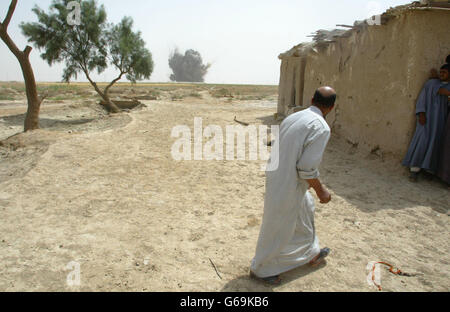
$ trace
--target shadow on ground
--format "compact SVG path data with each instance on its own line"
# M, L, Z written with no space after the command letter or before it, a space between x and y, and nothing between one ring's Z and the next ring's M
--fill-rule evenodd
M85 118L66 120L54 119L40 118L39 121L41 129L64 128L74 126L83 125L91 122L96 119L90 118ZM14 115L2 117L3 123L6 126L23 126L25 118L25 114L21 114L17 115Z
M263 125L270 126L276 125L280 125L282 121L280 119L279 121L275 120L274 115L271 115L267 116L259 117L256 119L262 121Z
M436 212L446 215L450 204L450 194L448 186L436 177L432 181L421 177L418 183L411 183L408 178L409 173L407 168L402 167L400 159L385 159L369 151L365 152L358 149L337 136L333 135L325 153L321 168L321 180L337 195L353 205L363 212L368 213L383 210L396 210L419 206L431 207ZM275 120L273 115L257 117L265 126L280 125L281 121Z
M332 136L321 167L321 175L324 182L334 193L352 204L360 210L367 213L383 210L397 210L420 206L431 207L434 211L446 214L450 203L450 193L446 185L437 178L430 181L421 177L418 183L411 183L408 178L409 174L407 168L402 167L400 160L393 159L385 160L371 153L355 152L352 147L336 136Z
M277 291L277 289L283 286L292 282L300 280L306 276L314 273L326 267L326 261L320 265L316 267L312 267L308 265L303 266L293 270L285 273L280 276L282 280L282 284L278 286L273 286L263 282L250 277L249 274L240 276L230 281L223 287L222 292L272 292Z

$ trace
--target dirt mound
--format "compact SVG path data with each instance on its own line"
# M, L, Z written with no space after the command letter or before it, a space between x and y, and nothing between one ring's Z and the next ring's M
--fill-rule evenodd
M51 131L41 130L36 130L30 132L18 134L0 142L0 157L2 164L0 168L0 181L6 181L13 178L20 178L26 175L30 170L34 168L40 158L48 149L51 144L69 135L65 133L56 133Z
M65 135L55 136L55 132L44 130L34 130L36 131L31 131L24 133L20 133L10 137L10 138L0 141L0 147L4 148L8 148L15 151L16 150L30 146L45 144L48 144L55 141L60 137Z
M131 110L143 105L140 101L136 100L127 100L129 101L121 100L114 100L112 101L119 109L124 110ZM106 108L107 107L105 102L101 100L100 104Z

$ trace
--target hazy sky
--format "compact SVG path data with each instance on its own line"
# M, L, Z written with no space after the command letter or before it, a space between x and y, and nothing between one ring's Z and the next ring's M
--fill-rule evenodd
M391 7L412 2L406 0L283 0L129 0L97 0L106 6L109 21L117 23L125 16L131 16L135 22L135 30L140 30L154 59L155 67L150 82L167 82L171 73L168 63L169 54L176 46L182 51L193 49L200 52L205 63L212 63L212 67L206 77L207 83L278 84L280 67L279 54L304 41L310 41L308 35L319 29L335 29L337 24L352 24L356 20L361 20L382 12ZM18 26L22 21L37 21L31 10L36 4L47 11L52 0L20 0L8 31L19 47L23 49L27 43ZM61 81L63 64L50 67L40 57L40 52L35 49L30 56L37 81ZM1 40L0 43L0 80L23 80L18 62ZM115 75L114 71L109 70L95 78L99 81L111 81ZM0 19L3 20L10 2L9 0L0 0Z

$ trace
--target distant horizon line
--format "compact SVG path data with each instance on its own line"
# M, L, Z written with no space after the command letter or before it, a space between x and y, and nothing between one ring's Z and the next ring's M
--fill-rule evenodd
M239 85L260 86L278 86L278 84L268 84L246 83L224 83L202 82L170 82L138 82L134 83L127 81L120 81L114 84L129 84L133 85L140 84L172 84L187 85L185 84L194 85ZM86 84L91 85L91 83L87 81L80 81L82 82L76 81L67 83L62 81L36 81L37 84L68 84L66 85L75 84ZM12 80L0 80L0 83L25 83L24 81ZM96 81L97 84L107 84L111 83L111 81Z

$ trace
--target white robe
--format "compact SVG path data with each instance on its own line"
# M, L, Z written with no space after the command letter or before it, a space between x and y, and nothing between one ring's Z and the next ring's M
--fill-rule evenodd
M306 180L319 178L319 167L326 147L330 138L330 129L321 112L317 107L312 106L305 110L294 114L285 119L280 127L279 148L279 168L275 171L267 171L266 190L263 222L261 228L255 256L251 265L251 271L261 278L275 276L306 264L313 260L320 252L319 241L316 235L314 223L315 206L313 197L308 190L309 186Z

